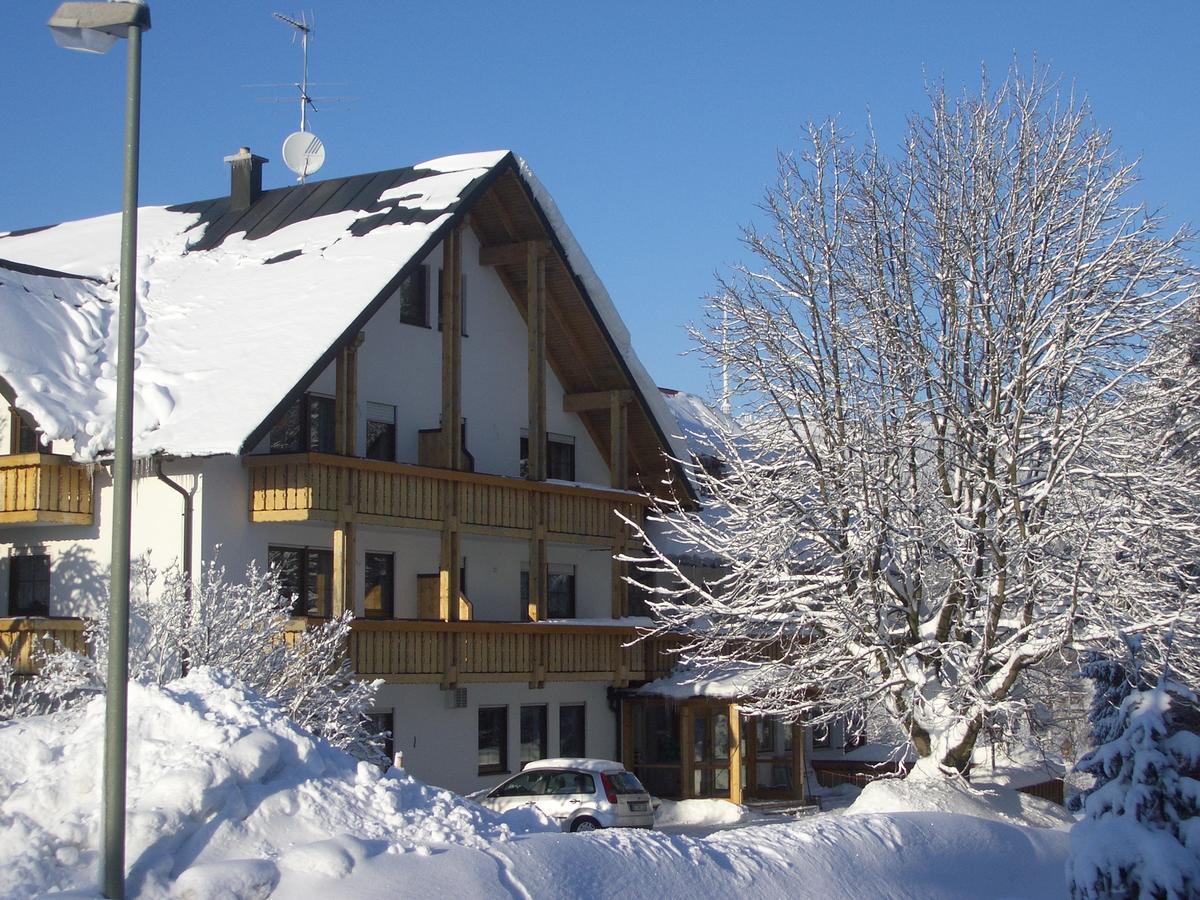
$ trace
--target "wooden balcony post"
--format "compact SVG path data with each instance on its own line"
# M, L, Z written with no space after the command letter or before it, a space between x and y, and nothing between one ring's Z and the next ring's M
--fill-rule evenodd
M547 576L546 531L544 513L545 498L539 494L530 498L535 514L535 524L529 546L530 550L528 577L529 588L527 616L531 621L540 621L548 618L547 597Z
M336 357L335 372L335 452L340 455L356 456L358 383L357 352L365 336L360 332L349 344L341 349Z
M693 705L685 701L679 706L681 769L681 799L692 799L694 795L693 779L694 714Z
M735 703L730 703L728 707L729 727L729 779L730 801L740 805L743 801L744 788L742 776L742 752L741 748L742 724L739 706Z
M443 245L443 259L440 297L442 338L442 382L441 439L443 454L442 464L445 468L458 470L463 468L461 421L462 417L461 388L461 342L462 320L461 295L461 225L447 232Z
M526 246L526 262L527 294L526 298L528 341L528 426L527 477L531 480L542 481L547 477L546 454L547 409L546 392L546 325L545 258L538 243L530 241Z
M807 754L805 740L805 728L799 724L793 724L789 726L792 730L792 746L793 750L792 763L792 775L793 797L803 803L807 803L806 775L807 765Z

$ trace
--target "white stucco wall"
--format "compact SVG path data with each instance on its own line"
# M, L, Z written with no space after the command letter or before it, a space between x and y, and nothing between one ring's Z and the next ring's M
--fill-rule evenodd
M508 714L508 771L520 771L520 706L545 704L547 708L547 754L551 757L559 755L559 706L585 703L585 752L590 757L619 759L618 732L615 714L609 709L606 685L587 683L551 683L540 689L530 689L526 683L467 684L467 707L450 710L447 692L434 685L384 685L378 694L375 711L393 711L395 724L394 749L403 753L405 769L417 779L463 793L493 786L507 776L500 774L478 775L478 719L480 706L506 706Z

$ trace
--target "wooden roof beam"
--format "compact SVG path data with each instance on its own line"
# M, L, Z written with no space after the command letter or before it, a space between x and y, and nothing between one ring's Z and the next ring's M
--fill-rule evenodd
M550 241L542 239L528 241L521 241L490 246L481 246L479 254L479 266L491 266L525 264L530 245L533 246L538 255L548 255L550 251Z
M619 390L597 391L569 394L564 394L563 401L563 411L568 412L578 412L594 410L610 410L615 394L618 402L622 405L630 403L634 398L633 391L628 389L617 389Z

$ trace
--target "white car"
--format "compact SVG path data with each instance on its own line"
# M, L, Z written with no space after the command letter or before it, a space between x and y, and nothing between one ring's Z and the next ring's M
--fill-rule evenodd
M523 771L490 790L473 793L470 798L497 813L523 806L533 806L549 817L561 823L564 831L579 832L611 827L653 827L655 803L636 777L617 762L597 759L559 758L535 761L527 764Z

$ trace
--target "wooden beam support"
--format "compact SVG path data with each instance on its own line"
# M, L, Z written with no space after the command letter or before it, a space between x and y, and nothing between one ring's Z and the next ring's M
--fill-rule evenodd
M547 407L546 391L546 326L545 258L533 241L525 244L526 254L527 284L528 415L527 468L526 478L543 482L547 477L546 457Z
M348 610L356 611L355 600L356 574L356 523L347 515L342 515L343 520L336 523L333 532L333 579L330 614L336 618Z
M462 310L461 305L461 237L462 229L461 225L448 232L443 244L443 258L440 301L442 312L442 410L441 421L443 457L442 463L445 468L457 470L463 468L462 440L461 353Z
M615 390L610 392L610 439L609 446L611 483L614 488L626 489L628 480L628 402L621 396L629 392Z
M629 404L634 398L634 392L629 389L594 391L570 394L565 394L563 400L563 411L568 412L581 412L585 411L609 409L613 405L615 395L617 402L623 405Z
M539 239L489 246L481 246L479 253L479 266L518 265L525 261L529 253L533 252L543 256L550 252L550 241L543 239Z
M686 701L679 705L679 716L681 759L681 799L691 799L695 796L693 784L694 709L692 704Z
M335 453L348 456L356 456L358 383L357 351L363 342L364 336L361 332L349 344L338 352L335 365Z

